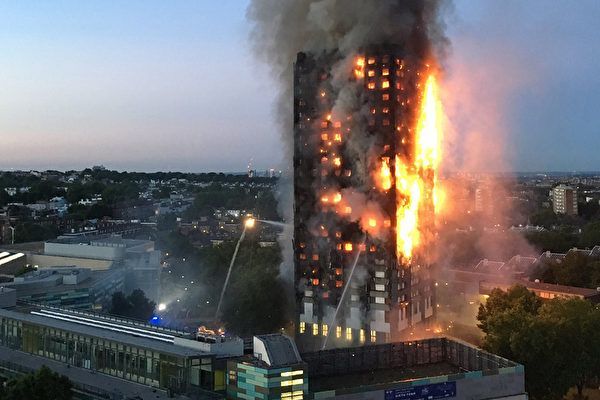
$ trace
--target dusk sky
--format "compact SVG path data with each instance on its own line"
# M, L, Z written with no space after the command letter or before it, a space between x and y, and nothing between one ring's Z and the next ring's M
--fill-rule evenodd
M250 25L245 19L246 0L210 1L206 0L46 1L21 0L0 3L0 134L3 142L0 169L76 169L99 164L121 170L243 171L251 158L256 169L276 168L284 155L272 112L276 90L264 66L253 59L247 40ZM463 107L458 91L450 95L460 110L481 122L493 113L494 129L478 132L480 144L501 142L507 170L599 170L600 126L600 1L594 0L457 0L448 21L448 34L453 44L446 64L449 81L460 80L463 89L471 95Z

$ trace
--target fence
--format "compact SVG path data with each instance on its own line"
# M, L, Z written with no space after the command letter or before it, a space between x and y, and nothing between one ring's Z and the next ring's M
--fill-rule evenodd
M408 368L423 365L431 365L445 362L460 368L465 371L494 370L506 367L516 366L517 364L464 343L446 338L434 338L422 340L361 347L336 349L302 354L302 358L308 365L308 372L310 377L326 376L369 372L375 370L402 368Z

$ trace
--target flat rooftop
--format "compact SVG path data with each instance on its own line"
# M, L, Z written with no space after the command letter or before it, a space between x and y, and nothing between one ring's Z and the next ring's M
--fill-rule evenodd
M398 368L378 370L374 370L366 372L345 374L310 378L309 383L310 387L310 391L315 392L353 388L359 386L366 386L382 384L387 384L423 378L450 375L466 371L448 362L442 362L434 364L420 365L404 368Z
M508 282L499 282L490 280L482 281L480 283L480 292L483 294L487 294L495 287L505 290L514 285L521 285L532 291L541 291L548 292L560 295L572 295L579 296L586 298L600 297L600 291L593 289L569 286L539 282L515 279Z
M175 336L182 337L172 331L156 329L148 325L135 325L121 322L84 313L79 313L68 310L62 310L43 307L20 307L15 310L0 309L0 316L40 326L64 330L85 336L99 338L137 347L143 348L181 357L187 357L210 356L210 353L179 345L173 343Z
M6 244L2 245L1 249L3 250L17 252L40 253L42 253L44 248L44 244L43 240L38 242L32 242L13 244L14 245Z
M4 251L0 252L0 267L13 261L15 261L19 259L24 259L25 255L26 254L19 252L15 253L11 252Z
M522 282L515 282L518 283L524 284L527 288L531 289L548 291L556 293L564 293L578 295L585 297L591 297L600 295L599 291L595 289L584 288L554 284L546 283L542 282L528 281Z
M334 349L302 354L302 358L308 367L309 387L310 392L319 392L337 390L353 392L368 387L383 387L402 383L410 385L412 381L433 379L438 380L446 376L453 379L459 379L469 373L478 373L488 375L517 372L522 368L519 364L487 352L459 340L445 337L437 337L421 340L348 348Z
M74 271L78 271L85 270L85 268L71 267L54 267L31 272L22 276L26 280L23 282L8 282L4 284L7 287L13 288L18 290L20 296L33 296L37 295L89 289L104 279L108 278L112 275L117 275L123 272L117 270L89 270L89 275L79 282L75 284L68 284L61 282L51 285L49 284L54 280L60 278L64 275L69 275Z
M107 235L96 235L92 237L80 236L61 236L55 239L47 241L47 243L83 245L107 247L122 247L127 248L134 247L148 243L152 241L129 239L125 239L118 235L105 234Z

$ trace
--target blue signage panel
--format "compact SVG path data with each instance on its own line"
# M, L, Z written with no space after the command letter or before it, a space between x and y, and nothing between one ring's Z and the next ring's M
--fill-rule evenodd
M385 400L431 400L451 398L456 396L456 382L443 382L445 383L440 383L418 386L398 389L386 390L385 393Z

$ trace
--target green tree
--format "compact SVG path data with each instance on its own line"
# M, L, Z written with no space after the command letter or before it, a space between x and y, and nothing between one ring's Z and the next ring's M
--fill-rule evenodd
M524 288L516 286L507 291L494 290L485 305L481 305L478 317L481 329L485 332L483 348L523 364L525 367L528 390L533 399L561 399L571 387L576 387L580 397L585 386L600 377L600 365L597 361L600 356L600 339L597 334L600 324L600 310L590 302L579 299L555 299L542 302Z
M273 220L278 220L280 219L278 211L278 203L272 190L259 192L256 196L256 202L255 209L256 215L259 215L262 219Z
M593 220L598 220L600 212L600 205L597 199L594 201L586 202L582 202L578 204L578 211L582 218L588 221Z
M526 235L526 237L530 244L543 251L559 252L563 253L576 246L577 246L578 240L577 236L569 232L546 231L542 232L530 233Z
M600 222L595 222L587 224L583 229L580 237L579 244L580 248L591 248L597 245L600 245Z
M145 295L144 291L140 289L135 289L127 298L132 308L132 317L137 319L148 320L153 316L155 310L156 304L148 299Z
M556 357L554 363L565 382L570 388L573 384L577 387L579 398L583 398L582 393L584 387L600 376L600 340L598 334L600 327L600 312L597 307L590 302L579 299L560 300L556 299L547 303L540 309L539 318L545 329L547 337L555 339L547 348L552 358Z
M9 203L12 202L12 199L4 189L5 188L0 188L0 207L4 207L5 206Z
M281 260L278 248L261 248L251 237L240 251L232 277L232 282L227 293L235 293L235 296L226 296L222 318L227 330L242 336L257 334L272 333L285 326L287 321L287 297L285 287L279 277L279 265ZM223 285L219 283L219 292Z
M87 207L81 204L75 203L71 205L70 205L68 210L69 214L69 217L79 221L86 219L87 213L88 212Z
M157 229L160 231L173 231L177 226L177 217L175 214L171 213L166 213L168 214L160 215L157 222Z
M549 261L538 266L534 272L533 277L544 282L579 287L596 288L600 286L600 261L585 255L578 252L569 252L563 260L559 260Z
M199 190L191 207L186 211L185 216L188 219L195 219L199 217L211 215L214 210L218 208L246 210L251 211L265 219L278 219L276 200L271 189L252 189L241 187L231 187L223 186L217 183L214 183L208 187Z
M92 181L84 184L77 182L69 185L66 195L67 200L71 203L76 203L83 199L88 199L98 194L100 194L104 191L106 186L100 181Z
M536 315L541 305L541 301L534 293L529 291L524 286L514 286L507 293L499 289L494 289L485 303L480 305L477 317L479 322L478 327L486 334L485 339L485 343L486 349L496 354L500 354L508 358L513 358L512 345L513 335L520 330L530 322L530 317Z
M25 203L34 203L38 201L46 201L54 197L58 196L62 196L66 195L63 189L59 189L56 187L60 184L58 182L48 181L39 181L39 182L32 184L29 191L24 193L17 193L14 200L19 201ZM17 185L22 187L22 184Z
M168 199L172 190L173 189L169 186L164 186L158 189L157 189L152 192L152 195L155 200Z
M547 208L542 210L535 214L530 217L530 220L533 225L542 226L549 229L553 226L558 224L559 220L558 216L554 213L552 209Z
M124 293L120 291L113 293L111 301L110 314L122 316L129 316L131 313L131 305L128 300Z
M68 378L52 371L47 366L42 366L39 370L34 373L9 380L3 388L0 388L0 400L71 400L73 397L72 390L72 385Z
M529 315L527 319L527 323L512 332L510 341L511 349L510 358L524 365L527 390L533 399L560 399L569 389L572 385L565 378L564 372L560 365L560 360L556 353L562 344L557 342L559 338L555 329L545 320Z
M128 200L134 200L139 198L140 186L134 182L130 181L126 181L124 182L110 185L106 187L102 193L103 202L110 205L114 205L118 202Z
M145 294L141 289L135 289L129 296L125 296L122 292L115 292L112 297L110 310L110 314L121 316L127 318L137 319L147 321L151 319L155 310L156 304L148 299Z
M105 217L113 217L113 212L112 208L104 204L94 204L87 210L86 219L101 219Z
M277 276L257 273L245 274L243 279L238 279L228 290L236 295L227 297L222 318L227 330L243 336L272 333L285 326L286 322L286 313L287 299L284 288Z
M55 229L38 224L30 222L27 222L19 224L15 227L15 242L20 243L33 242L38 241L42 241L55 238L58 233Z
M254 232L249 232L241 245L226 294L221 317L228 331L244 336L259 333L274 332L287 324L288 296L285 291L285 286L279 278L280 252L278 247L261 247L254 236ZM171 284L175 287L180 284L180 276L184 274L186 278L202 284L203 290L189 291L187 302L204 317L213 316L223 287L228 268L236 243L232 241L196 250L187 238L177 233L173 232L161 238L161 249L177 259L186 258L184 264L174 260L170 269L173 273L164 275L166 285ZM209 305L196 309L196 304L206 304L207 300Z
M176 231L172 231L160 236L160 247L171 256L183 258L183 257L190 258L194 258L197 252L193 245L192 245L187 237Z

